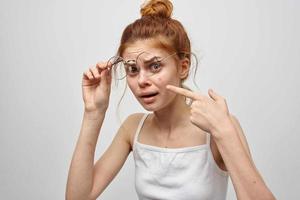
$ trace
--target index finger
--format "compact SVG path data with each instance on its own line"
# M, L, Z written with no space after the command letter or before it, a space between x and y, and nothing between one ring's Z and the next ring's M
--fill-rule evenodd
M171 85L167 85L166 88L171 91L178 94L185 96L194 100L200 100L200 96L197 94L193 92L183 88L178 87Z
M112 65L113 64L109 61L105 62L99 62L95 65L101 70L108 69L110 69Z

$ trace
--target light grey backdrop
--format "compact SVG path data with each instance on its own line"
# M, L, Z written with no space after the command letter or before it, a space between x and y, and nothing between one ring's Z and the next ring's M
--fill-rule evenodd
M50 1L26 0L0 0L0 66L0 90L1 94L0 109L0 199L13 200L17 199L44 200L63 199L69 165L81 125L83 106L81 94L81 74L89 65L112 56L116 51L122 31L127 24L139 17L139 9L142 2L137 0L89 1L54 0ZM266 182L278 199L286 199L293 200L300 199L299 190L300 167L299 156L300 112L299 107L300 97L299 93L300 41L299 36L300 2L296 0L251 0L206 1L202 0L185 1L175 0L174 5L174 16L184 24L190 36L194 51L201 60L197 80L201 91L206 93L210 87L226 97L230 111L239 119L248 140L254 160ZM136 199L134 184L134 164L131 154L121 171L99 199ZM121 84L113 89L110 105L97 148L96 160L109 145L120 123L116 114L116 105L125 84ZM128 90L118 113L123 120L129 113L143 111ZM227 199L235 199L233 187L230 183Z

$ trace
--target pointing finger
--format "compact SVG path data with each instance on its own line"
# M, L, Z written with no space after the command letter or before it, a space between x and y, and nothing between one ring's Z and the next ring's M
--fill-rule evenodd
M199 100L202 98L199 95L193 92L183 88L178 87L171 85L167 85L166 88L171 91L178 94L185 96L194 100Z

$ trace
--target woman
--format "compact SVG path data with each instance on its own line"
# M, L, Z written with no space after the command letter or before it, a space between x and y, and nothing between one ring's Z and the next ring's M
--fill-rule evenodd
M66 199L96 199L114 178L123 165L129 153L133 151L136 169L136 189L139 199L183 199L187 200L200 199L222 200L226 198L228 176L231 177L238 199L275 199L271 192L267 187L253 163L246 139L237 119L229 112L224 98L210 89L207 96L184 89L183 83L188 77L190 69L191 53L190 41L181 23L171 18L172 8L171 2L167 0L152 0L142 7L141 12L142 17L126 27L122 36L117 59L110 62L100 62L83 73L82 85L85 110L80 135L74 153L70 167L66 193ZM117 78L126 78L127 83L132 92L139 102L150 114L137 113L129 116L120 127L112 143L94 166L94 156L97 141L109 102L110 89L112 77L111 72L113 68ZM119 73L123 68L127 72L124 77ZM186 104L186 98L193 100L191 105Z

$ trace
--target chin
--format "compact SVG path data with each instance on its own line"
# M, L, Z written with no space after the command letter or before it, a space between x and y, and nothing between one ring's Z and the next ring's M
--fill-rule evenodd
M157 108L157 103L156 102L147 104L139 100L138 101L139 103L145 110L150 111L155 111Z
M142 106L145 110L153 112L159 110L157 106L153 105L147 105L141 104Z
M144 104L140 102L140 103L144 109L150 112L155 112L163 109L165 106L157 103L149 104Z

